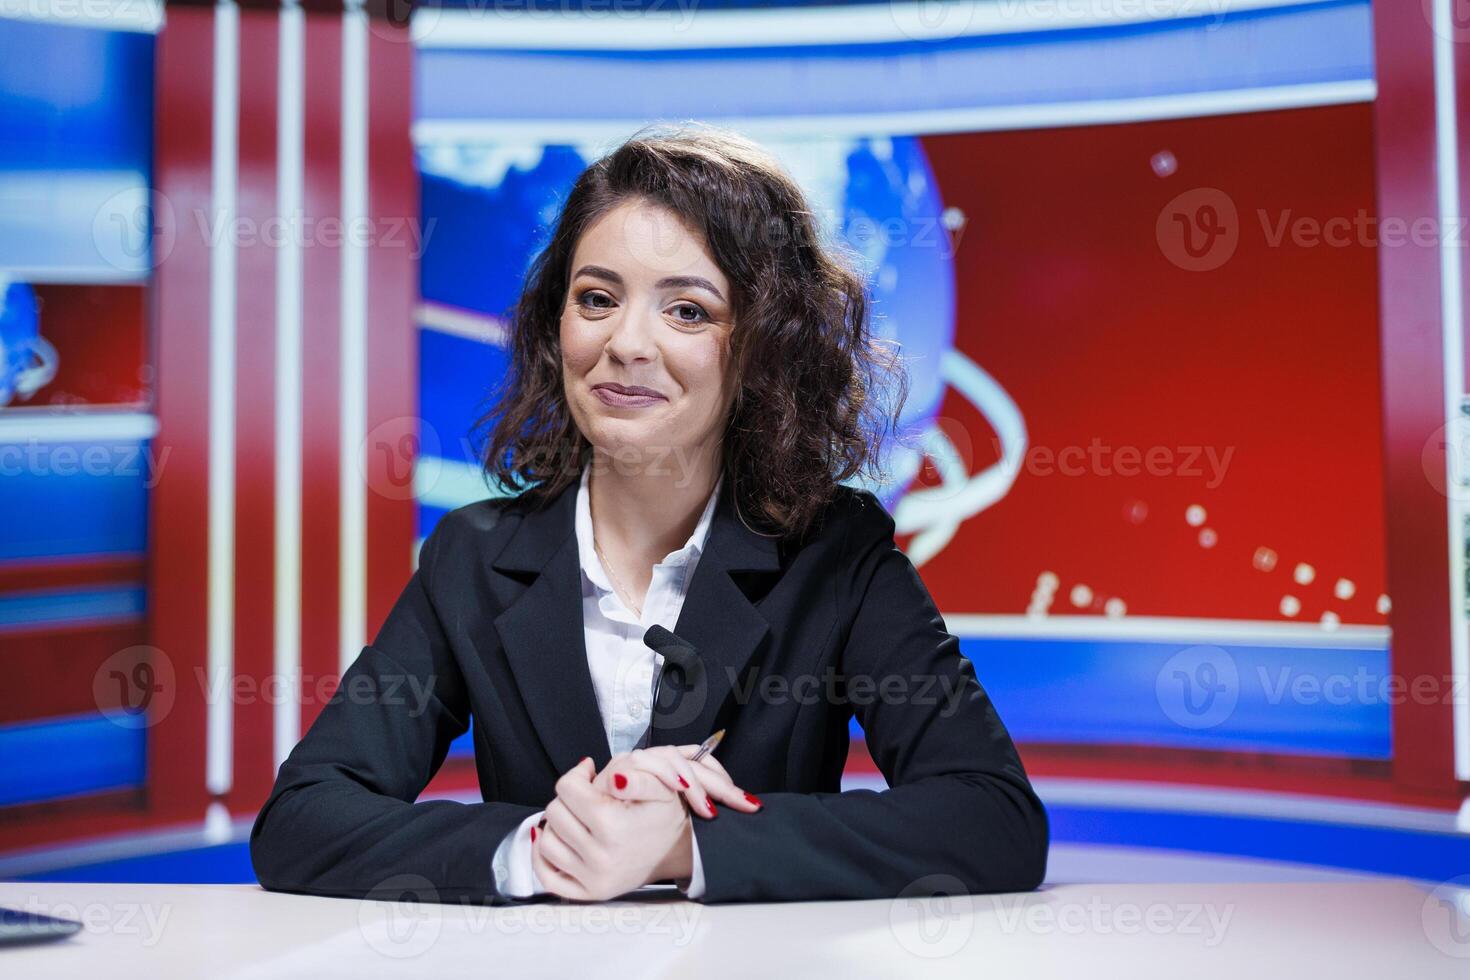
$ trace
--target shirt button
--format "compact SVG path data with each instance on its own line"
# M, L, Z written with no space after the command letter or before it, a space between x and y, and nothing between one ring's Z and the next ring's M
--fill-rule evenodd
M642 704L634 702L629 705L629 715L635 720L641 719L644 710Z

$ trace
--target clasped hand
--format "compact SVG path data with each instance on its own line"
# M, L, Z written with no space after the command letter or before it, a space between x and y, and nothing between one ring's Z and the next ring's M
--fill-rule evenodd
M711 756L692 763L698 745L652 747L615 755L599 774L589 757L559 777L556 798L547 806L543 823L532 832L532 865L545 889L564 898L588 901L611 899L653 881L689 879L692 869L692 826L690 817L716 819L717 802L748 813L760 810L760 800L736 786L720 763Z

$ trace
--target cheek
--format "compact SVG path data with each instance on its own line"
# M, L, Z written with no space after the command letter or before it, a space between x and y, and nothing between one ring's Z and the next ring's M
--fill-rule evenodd
M713 410L721 404L727 366L727 355L723 341L700 336L700 343L689 345L680 352L680 376L687 393L701 403L708 403Z
M578 374L585 373L595 366L600 355L601 344L589 331L577 329L576 324L570 324L564 318L560 334L560 344L564 366Z

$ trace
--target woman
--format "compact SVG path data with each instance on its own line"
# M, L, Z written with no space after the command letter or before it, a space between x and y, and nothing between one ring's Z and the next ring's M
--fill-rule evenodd
M285 763L252 832L252 859L262 885L275 890L357 896L409 886L443 900L606 899L651 882L674 880L691 898L714 902L895 897L908 889L989 892L1035 889L1045 875L1049 825L1009 736L914 569L893 541L894 523L873 495L841 482L875 469L878 443L893 428L905 391L895 359L870 337L862 280L819 237L803 194L766 151L726 131L700 127L636 137L583 172L565 203L550 243L533 264L511 324L512 367L493 412L484 462L490 478L521 493L460 508L443 518L423 546L419 567L375 639L344 675L338 692ZM466 728L471 728L484 803L413 802ZM838 792L853 712L891 789ZM691 762L698 744L717 729L727 733L716 754Z

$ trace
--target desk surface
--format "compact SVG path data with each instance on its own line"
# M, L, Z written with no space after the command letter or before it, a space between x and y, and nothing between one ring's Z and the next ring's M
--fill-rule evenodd
M1388 879L1345 883L1054 885L1028 894L799 904L703 906L666 896L598 905L551 903L501 908L320 898L268 893L254 886L97 884L0 882L0 904L79 919L87 928L67 941L0 951L0 974L9 977L174 978L310 978L574 976L594 969L599 976L762 977L767 976L894 977L918 971L953 977L1223 977L1262 980L1269 977L1462 978L1470 976L1470 928L1455 922L1443 896L1406 881Z

